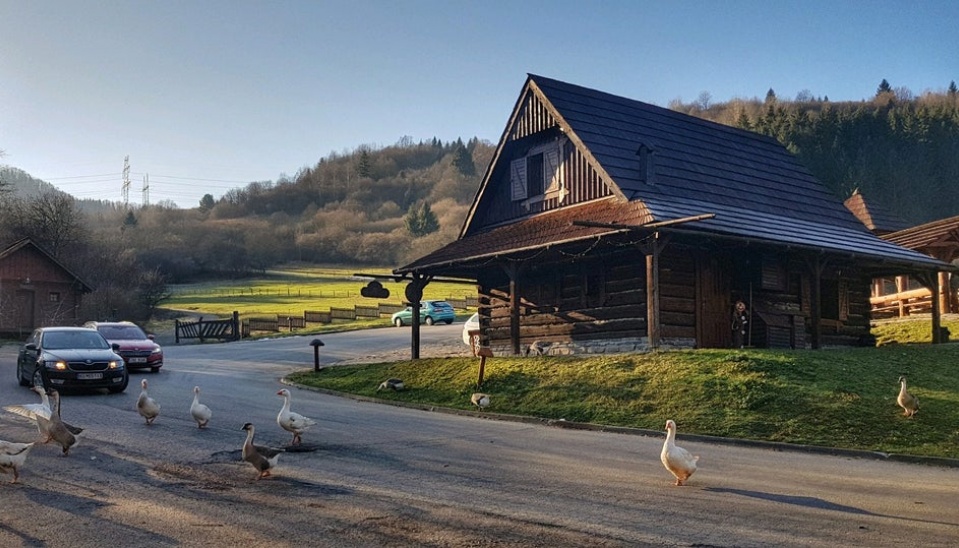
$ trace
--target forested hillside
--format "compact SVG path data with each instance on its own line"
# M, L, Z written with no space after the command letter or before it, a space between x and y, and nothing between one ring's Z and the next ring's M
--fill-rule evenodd
M670 108L704 118L770 135L788 147L812 173L843 200L858 188L869 202L875 202L913 225L959 214L959 95L954 81L944 93L928 92L916 97L907 89L893 87L884 79L871 100L855 102L832 102L827 98L815 98L808 92L802 92L793 100L778 98L771 89L764 99L739 100L710 104L707 96L691 104L673 103Z
M332 153L311 166L303 168L292 178L269 182L254 182L216 199L206 194L195 209L178 209L160 204L144 207L79 200L71 204L69 218L82 213L82 222L77 228L98 242L109 242L113 249L152 269L160 270L170 281L184 281L200 276L241 275L290 261L386 266L395 266L455 239L493 151L493 145L476 138L445 143L437 140L416 143L406 137L394 145L381 148L362 146L345 154ZM19 236L29 236L59 252L62 231L48 230L40 218L66 195L50 187L36 196L22 192L22 188L47 185L20 171L7 168L4 179L19 191L4 194L5 221L0 223L0 236L7 242Z

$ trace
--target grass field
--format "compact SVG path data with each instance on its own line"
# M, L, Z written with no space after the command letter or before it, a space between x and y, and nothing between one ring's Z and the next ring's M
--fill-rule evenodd
M675 419L681 432L959 459L959 344L940 345L893 345L879 348L809 351L737 350L699 350L579 357L495 357L487 361L483 391L491 394L490 412L661 430L666 419ZM474 358L448 358L327 368L315 374L312 370L294 373L289 379L297 383L361 395L415 403L465 409L470 407L469 395L476 390L478 360ZM899 375L908 375L912 392L920 399L921 409L914 418L906 418L896 403ZM390 377L401 378L409 389L401 392L375 392L379 383Z
M406 300L404 294L406 284L387 281L380 282L391 293L387 299L371 299L360 296L360 290L370 280L353 277L356 272L389 275L389 270L290 267L286 269L270 271L258 277L170 286L172 297L161 304L162 308L191 311L226 318L234 311L245 317L260 315L302 316L304 311L326 311L332 307L351 308L355 305L374 305L380 302L399 304ZM427 285L424 291L424 299L463 298L476 295L475 285L435 282ZM357 323L357 328L389 325L389 318Z

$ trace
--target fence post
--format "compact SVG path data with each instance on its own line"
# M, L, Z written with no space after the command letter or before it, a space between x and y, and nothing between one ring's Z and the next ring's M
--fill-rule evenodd
M233 311L232 316L232 320L233 338L236 342L242 338L242 333L240 327L239 316L238 311Z
M180 327L180 323L178 319L175 319L175 344L179 344L180 340L179 333Z

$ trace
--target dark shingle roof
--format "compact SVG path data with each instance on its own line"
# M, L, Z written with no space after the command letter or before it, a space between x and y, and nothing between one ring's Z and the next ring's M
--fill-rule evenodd
M664 108L538 76L530 77L623 192L632 199L644 200L659 220L657 210L676 198L693 199L707 205L712 204L864 230L860 222L776 140L756 133L711 122ZM641 143L654 149L655 177L653 185L640 181L636 153Z
M910 249L932 252L945 251L944 255L954 255L959 254L959 215L927 223L881 236L885 240Z
M513 253L592 238L615 231L607 228L598 228L573 225L574 221L588 220L593 222L638 225L649 222L652 217L641 202L628 202L615 198L607 198L530 217L514 223L497 227L482 233L457 240L398 270L404 272L414 271L427 266L434 267L455 262L476 261L507 253Z

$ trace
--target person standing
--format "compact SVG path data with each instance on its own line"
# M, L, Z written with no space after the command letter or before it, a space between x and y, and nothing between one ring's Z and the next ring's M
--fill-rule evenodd
M743 348L746 340L747 327L749 319L749 313L744 302L738 299L734 306L731 328L733 333L733 348Z

